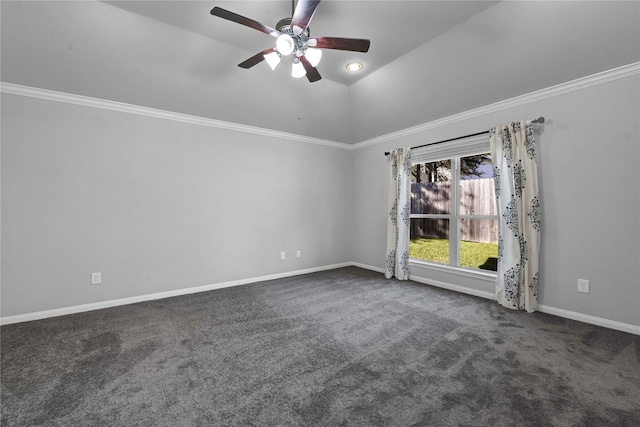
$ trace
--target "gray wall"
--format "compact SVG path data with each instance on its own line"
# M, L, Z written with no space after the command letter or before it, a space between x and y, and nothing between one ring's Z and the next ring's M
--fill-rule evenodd
M538 131L538 150L543 208L543 230L540 301L541 305L633 325L640 325L640 179L636 171L640 160L640 77L634 75L487 114L372 144L367 143L350 150L6 94L2 98L2 317L318 267L351 261L381 269L384 265L388 163L382 152L397 146L410 146L466 134L518 119L547 116L547 124ZM452 284L472 293L492 293L492 281L455 276L413 265L411 275L425 281ZM591 279L591 294L579 294L576 290L577 278ZM89 286L89 272L102 271L103 285ZM283 249L289 256L284 262L278 258ZM303 251L300 259L293 257L296 249Z
M633 325L640 325L640 178L638 171L640 157L640 76L636 75L457 122L373 145L364 146L354 152L354 261L381 269L384 265L386 221L387 179L388 162L383 153L395 147L412 146L472 133L523 118L533 119L543 114L549 121L538 132L538 154L543 223L540 289L540 303L546 306ZM413 265L410 272L415 277L463 286L471 292L493 292L491 282L432 271ZM577 278L590 279L592 291L588 294L577 293Z
M544 228L540 299L543 305L640 326L639 124L638 75L474 118L375 145L367 139L579 77L638 61L640 49L639 2L500 2L347 88L325 79L320 86L291 81L288 74L238 70L233 65L254 54L99 2L35 2L2 2L2 81L223 120L335 141L367 141L355 151L10 95L2 94L2 316L6 316L355 261L377 268L383 267L386 223L387 165L382 151L470 133L521 118L547 117L551 122L540 131L539 146ZM453 284L480 294L492 293L492 282L413 267L412 274L427 281ZM576 293L576 279L591 279L591 294ZM88 286L91 271L102 271L104 285ZM526 61L512 61L515 50L527 50ZM211 22L207 5L200 19ZM282 249L290 255L285 262L278 258ZM290 256L299 248L303 255L300 259Z
M351 261L352 182L351 154L348 150L269 137L20 96L2 94L2 277L2 317L323 266ZM89 286L90 272L102 272L102 285ZM280 251L287 251L287 260L280 261ZM299 248L303 257L294 257Z

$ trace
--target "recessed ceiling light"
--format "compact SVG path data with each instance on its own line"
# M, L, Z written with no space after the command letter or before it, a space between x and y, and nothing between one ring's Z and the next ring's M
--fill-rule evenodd
M358 62L352 62L348 64L347 63L346 70L354 72L359 71L363 68L363 64Z

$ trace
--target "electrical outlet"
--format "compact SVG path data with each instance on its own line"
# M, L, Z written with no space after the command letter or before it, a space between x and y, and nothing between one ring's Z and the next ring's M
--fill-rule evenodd
M285 252L281 252L280 254L281 258L281 260L285 260L286 258L286 254Z
M589 293L589 280L582 279L578 279L578 292L585 293Z
M301 251L299 250L298 249L296 254L298 258L301 257Z
M93 272L95 273L91 273L91 285L94 285L101 284L101 273L99 272Z

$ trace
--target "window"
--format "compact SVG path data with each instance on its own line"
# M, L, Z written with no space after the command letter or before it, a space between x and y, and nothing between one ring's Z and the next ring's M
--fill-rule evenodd
M468 139L438 146L430 146L412 151L412 194L410 224L411 237L409 254L412 259L422 261L472 269L497 270L498 242L498 218L496 209L492 162L489 150L488 135L481 138Z

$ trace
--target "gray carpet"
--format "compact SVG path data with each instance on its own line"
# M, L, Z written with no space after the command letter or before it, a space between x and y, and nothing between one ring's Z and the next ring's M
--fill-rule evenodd
M283 426L537 426L640 426L640 337L539 313L529 314L503 309L494 302L423 285L384 279L381 274L356 268L342 269L32 322L1 327L1 421L3 426Z

